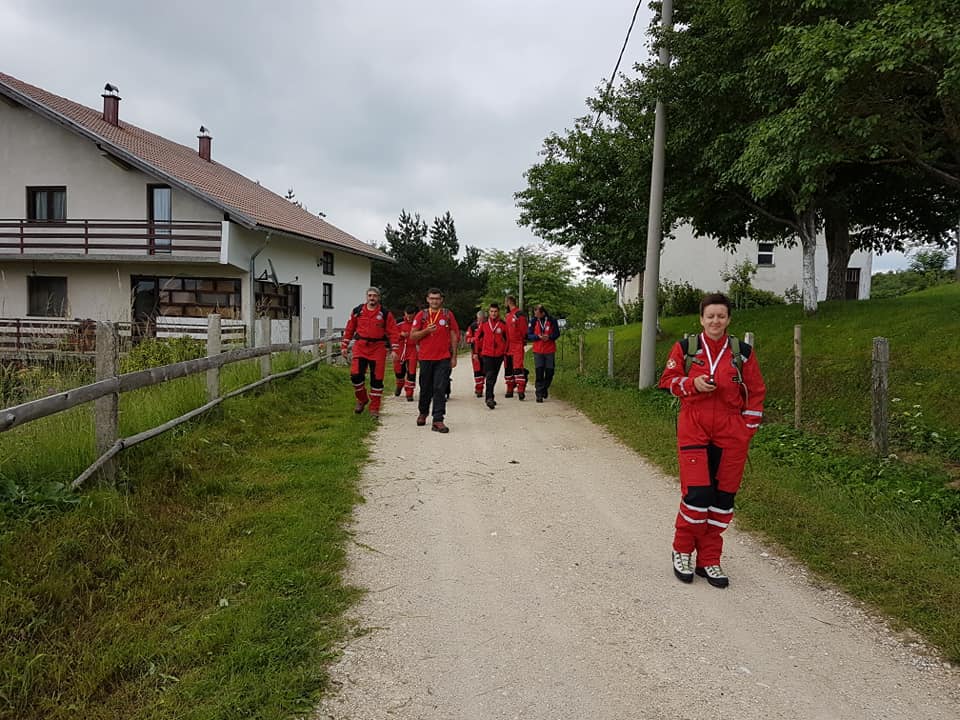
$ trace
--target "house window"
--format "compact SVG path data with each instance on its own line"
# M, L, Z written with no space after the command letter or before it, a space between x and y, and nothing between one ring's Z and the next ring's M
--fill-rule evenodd
M255 311L257 317L269 317L275 319L284 319L300 316L300 286L295 284L274 284L272 281L255 281Z
M165 185L148 185L148 211L150 254L169 253L171 249L172 195L170 187Z
M27 187L27 219L31 221L66 221L66 187L59 187Z
M322 273L326 275L334 275L334 255L332 252L324 251L322 257Z
M323 283L322 292L322 300L323 308L333 308L333 283Z
M758 243L757 266L770 266L774 265L774 243L762 242Z
M60 277L27 276L28 300L28 315L42 317L66 317L67 311L67 277Z

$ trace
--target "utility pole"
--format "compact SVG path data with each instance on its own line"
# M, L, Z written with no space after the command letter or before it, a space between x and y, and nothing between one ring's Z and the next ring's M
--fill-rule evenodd
M662 99L658 98L655 111L655 126L648 220L647 242L643 280L643 305L639 385L640 390L655 385L655 357L658 313L657 298L659 279L660 248L662 237L662 218L665 154L665 109ZM672 30L672 0L663 0L661 7L662 28L665 35ZM669 66L670 54L664 37L659 50L659 65L665 68Z
M524 307L523 261L523 246L518 249L518 295L518 308L522 311Z

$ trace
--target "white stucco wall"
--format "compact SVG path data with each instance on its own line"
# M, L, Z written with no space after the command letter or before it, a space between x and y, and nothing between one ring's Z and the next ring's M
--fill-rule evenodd
M273 233L265 246L265 233L251 231L232 223L229 231L228 260L231 265L247 270L251 256L258 248L264 248L255 259L254 277L259 278L272 261L279 283L293 283L301 286L301 314L304 332L312 331L312 318L319 317L322 327L326 327L327 317L332 317L335 328L346 324L350 310L364 300L364 293L370 283L371 263L370 259L325 247L307 240L301 240ZM324 250L334 253L334 275L323 275L321 260ZM331 283L333 287L333 308L323 308L322 283ZM243 283L243 300L244 314L249 306L250 282Z
M147 185L160 182L135 169L124 170L106 158L92 142L26 109L0 103L0 219L26 218L26 186L66 186L66 205L68 219L104 219L147 220ZM173 220L222 220L222 212L179 190L172 189Z
M660 260L660 278L676 282L685 281L705 291L725 291L728 285L721 280L721 272L746 260L757 265L758 243L752 240L744 240L735 248L727 250L718 248L713 240L695 235L689 226L683 226L674 231L674 237L665 241ZM754 287L781 295L793 285L802 290L802 251L799 245L792 247L774 246L774 261L772 265L758 266L752 281ZM861 269L859 298L869 298L872 267L872 254L858 251L852 255L848 267ZM827 253L824 239L820 236L816 253L816 281L819 301L826 298L827 265ZM639 282L635 279L628 284L625 295L628 300L638 298L640 293Z

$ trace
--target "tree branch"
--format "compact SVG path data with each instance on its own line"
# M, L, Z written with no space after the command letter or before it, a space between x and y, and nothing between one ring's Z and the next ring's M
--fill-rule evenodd
M770 212L746 196L734 191L734 196L751 208L773 222L779 223L791 228L799 232L801 228L796 221L780 217Z

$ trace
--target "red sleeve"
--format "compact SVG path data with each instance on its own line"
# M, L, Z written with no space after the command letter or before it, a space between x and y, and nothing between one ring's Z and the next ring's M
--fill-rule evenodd
M397 348L400 343L400 331L394 317L391 312L386 312L385 333L388 339L389 345L388 349Z
M751 348L752 352L743 364L742 371L743 381L746 392L746 403L743 413L748 429L756 430L763 418L763 410L766 388L760 370L755 350Z
M454 314L451 312L449 315L449 324L451 336L451 353L456 354L460 338L460 329Z
M503 325L503 334L505 343L504 350L504 355L510 354L511 340L509 329L505 323Z
M673 347L668 358L664 371L659 382L659 387L668 391L676 397L688 397L697 393L692 380L687 375L685 365L685 353L679 341Z
M341 346L345 349L347 348L351 339L356 331L357 325L357 317L352 311L342 335Z

